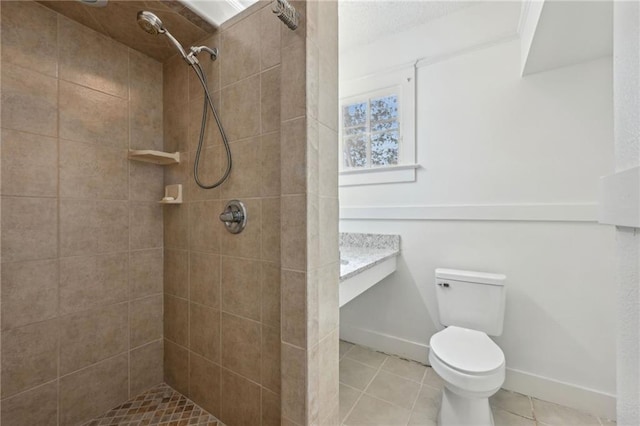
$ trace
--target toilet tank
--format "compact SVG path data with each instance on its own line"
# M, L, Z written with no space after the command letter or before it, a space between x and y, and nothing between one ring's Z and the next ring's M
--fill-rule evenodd
M436 293L439 312L439 318L442 325L447 326L457 326L484 332L489 335L498 336L502 334L506 291L505 285L506 275L489 273L444 269L436 269L435 273Z

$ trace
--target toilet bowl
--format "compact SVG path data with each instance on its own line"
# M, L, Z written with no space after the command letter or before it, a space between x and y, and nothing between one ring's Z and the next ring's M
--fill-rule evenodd
M502 274L446 269L435 269L435 286L440 324L447 328L431 336L429 359L434 370L444 381L443 397L438 419L439 426L493 426L494 424L488 398L499 390L505 379L505 358L503 352L488 336L500 336L503 330L505 302L506 296L506 276Z
M494 424L488 398L499 390L505 380L505 358L503 352L484 332L455 326L451 326L433 335L430 341L429 361L435 372L443 379L444 385L442 402L438 418L438 424L442 426L493 426Z

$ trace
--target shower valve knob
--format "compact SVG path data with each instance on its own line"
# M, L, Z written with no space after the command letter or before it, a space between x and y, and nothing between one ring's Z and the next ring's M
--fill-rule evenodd
M241 221L241 215L238 214L230 211L225 212L221 213L219 217L222 222L237 222Z
M247 214L245 205L240 200L232 200L227 203L223 212L219 216L220 220L224 223L228 231L235 234L240 233L245 228L247 221Z

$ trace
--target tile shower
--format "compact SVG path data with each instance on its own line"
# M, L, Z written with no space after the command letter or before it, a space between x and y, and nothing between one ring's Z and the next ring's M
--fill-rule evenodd
M1 298L1 422L7 425L76 425L90 420L164 381L228 425L253 425L331 423L338 417L337 169L337 12L334 4L293 2L303 17L301 28L292 33L270 14L268 1L254 5L214 32L195 17L185 24L184 9L178 2L111 2L118 25L106 29L78 2L1 2L2 19ZM218 62L202 61L231 143L234 165L230 179L218 189L203 191L193 183L192 168L203 98L194 75L179 57L166 57L166 46L145 44L134 15L141 8L163 13L182 39L221 48ZM249 207L249 225L241 235L228 234L217 217L227 199L239 198ZM201 165L201 179L212 181L224 167L220 139L210 123ZM180 151L183 162L164 167L126 160L129 148ZM182 183L184 204L160 207L165 184Z

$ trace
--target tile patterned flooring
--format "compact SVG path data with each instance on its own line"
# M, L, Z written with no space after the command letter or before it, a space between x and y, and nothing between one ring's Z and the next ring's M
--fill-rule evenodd
M153 425L178 426L225 426L213 416L184 396L165 384L161 384L115 408L101 416L84 424L86 426L126 425L131 426Z
M414 425L435 426L441 398L442 381L432 369L421 364L370 350L344 341L340 341L340 417L343 426L401 426ZM567 426L571 425L588 426L614 426L614 422L592 416L573 409L512 392L501 390L490 399L496 426Z
M421 364L370 350L344 341L340 341L340 417L343 426L406 426L410 425L435 426L441 397L442 381L432 369ZM83 426L127 425L204 426L225 426L212 415L167 385L162 384L138 396L95 419L88 422ZM615 422L599 418L573 409L512 392L501 390L490 399L496 426L615 426Z

